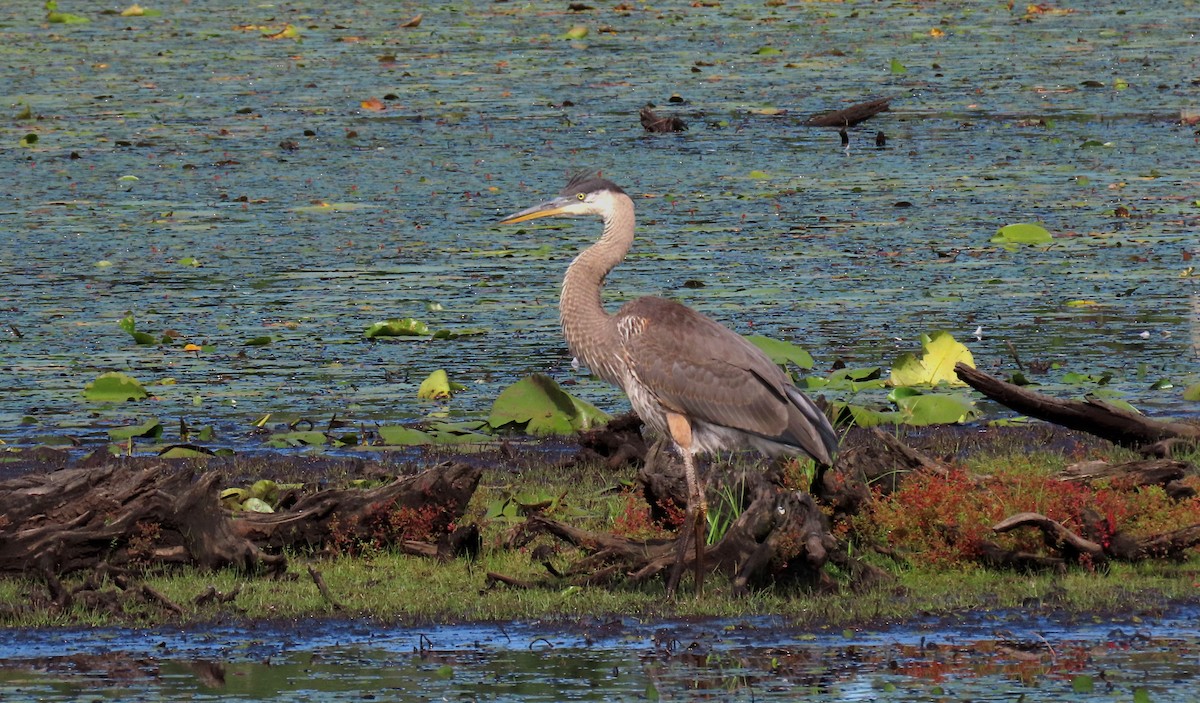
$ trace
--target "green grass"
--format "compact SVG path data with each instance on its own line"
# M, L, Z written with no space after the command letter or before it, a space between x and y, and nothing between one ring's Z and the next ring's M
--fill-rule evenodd
M1107 575L1079 570L1062 575L1025 575L974 568L958 571L898 570L896 583L866 593L809 594L769 589L741 598L731 598L722 579L713 575L706 582L706 594L698 600L689 593L672 600L665 598L660 581L646 586L519 588L500 586L485 591L485 573L493 569L522 579L540 576L540 566L532 565L524 554L492 554L473 564L461 559L445 563L394 554L312 561L344 610L336 610L324 600L306 573L288 581L251 578L229 571L202 573L193 571L147 579L150 584L187 610L182 620L200 622L241 618L282 620L317 617L371 617L387 622L436 622L551 619L622 615L644 618L681 617L746 617L765 614L784 616L798 624L835 627L901 622L917 615L1046 608L1085 613L1157 611L1174 601L1196 599L1200 580L1200 557L1181 564L1114 565ZM147 624L154 621L136 608L124 618L78 610L57 616L44 612L3 619L4 626ZM225 593L240 584L243 589L232 604L193 606L190 601L210 585ZM25 602L29 590L42 586L19 579L0 582L0 595L9 603Z

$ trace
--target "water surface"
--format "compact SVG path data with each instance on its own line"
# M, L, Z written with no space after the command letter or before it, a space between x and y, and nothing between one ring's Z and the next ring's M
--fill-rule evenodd
M0 140L11 167L0 171L0 422L6 442L62 434L103 441L105 428L151 417L217 427L220 443L253 444L251 422L270 412L278 420L339 418L361 426L418 419L446 408L416 400L417 384L438 367L469 387L447 409L454 415L482 417L500 390L531 371L546 371L607 411L627 408L619 392L573 369L557 328L556 289L565 265L599 230L592 221L498 228L497 218L553 195L574 168L598 168L635 195L642 234L630 259L610 277L610 302L645 294L672 295L738 329L796 341L813 352L820 374L837 364L886 366L925 332L943 328L970 344L981 369L1006 374L1021 360L1063 366L1039 378L1053 391L1064 370L1114 374L1108 387L1151 412L1194 413L1179 389L1196 378L1200 323L1191 256L1197 247L1196 130L1178 119L1196 108L1195 2L1129 3L1100 0L1058 15L970 2L622 5L569 13L561 2L337 3L236 4L196 0L157 7L162 16L124 18L75 3L60 7L92 18L84 25L47 24L37 2L0 9L0 58L8 69L0 94L9 112ZM877 95L896 95L894 109L852 131L848 150L831 131L800 127L803 117ZM372 322L414 316L436 329L484 328L487 334L443 341L368 342L361 334ZM123 370L149 385L156 400L117 406L86 403L82 387L106 370ZM1039 221L1056 235L1053 245L1009 250L988 241L1000 226ZM686 118L690 130L680 135L645 135L635 114L647 101ZM177 334L175 346L137 346L116 322L131 312L142 331ZM300 39L265 39L291 23ZM590 30L580 41L562 38L576 24ZM875 132L886 132L887 148L874 148ZM1174 389L1151 390L1164 377Z

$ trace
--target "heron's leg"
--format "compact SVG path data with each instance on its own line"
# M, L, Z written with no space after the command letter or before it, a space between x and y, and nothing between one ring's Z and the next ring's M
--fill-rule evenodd
M690 518L695 551L694 576L696 595L701 595L703 581L703 558L706 539L707 515L707 505L705 491L698 475L692 450L692 438L691 423L682 415L667 412L668 428L683 460L688 493L687 499L688 505L686 522ZM668 591L673 593L680 577L686 553L687 524L677 552L676 563L668 583Z

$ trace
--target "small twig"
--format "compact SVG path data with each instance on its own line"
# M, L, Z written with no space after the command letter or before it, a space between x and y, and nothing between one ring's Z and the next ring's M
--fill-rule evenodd
M17 338L23 338L23 335L19 329L15 324L9 323L9 328Z
M326 584L320 572L311 565L307 565L307 569L309 574L324 599L332 606L334 610L342 610L343 606L334 598L330 590Z
M493 572L486 572L486 580L489 585L494 582L497 582L516 587L526 589L531 589L535 587L532 583Z
M160 604L178 615L184 615L184 609L172 601L164 594L152 587L144 584L141 589L144 595L150 599L156 601Z
M1006 340L1006 345L1016 364L1020 372L1024 373L1025 370L1014 344L1010 340Z

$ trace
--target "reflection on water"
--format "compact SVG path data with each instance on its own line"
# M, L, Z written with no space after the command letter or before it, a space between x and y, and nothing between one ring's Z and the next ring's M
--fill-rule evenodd
M958 621L923 622L876 632L801 632L769 619L692 623L587 622L566 628L520 624L393 629L356 623L323 623L318 627L226 629L171 631L0 632L0 695L5 700L73 701L250 700L343 701L392 700L588 701L709 698L714 700L975 701L1131 699L1139 688L1153 701L1190 700L1200 674L1198 613L1190 611L1136 621L1098 618L1081 623L1010 614L968 614Z

